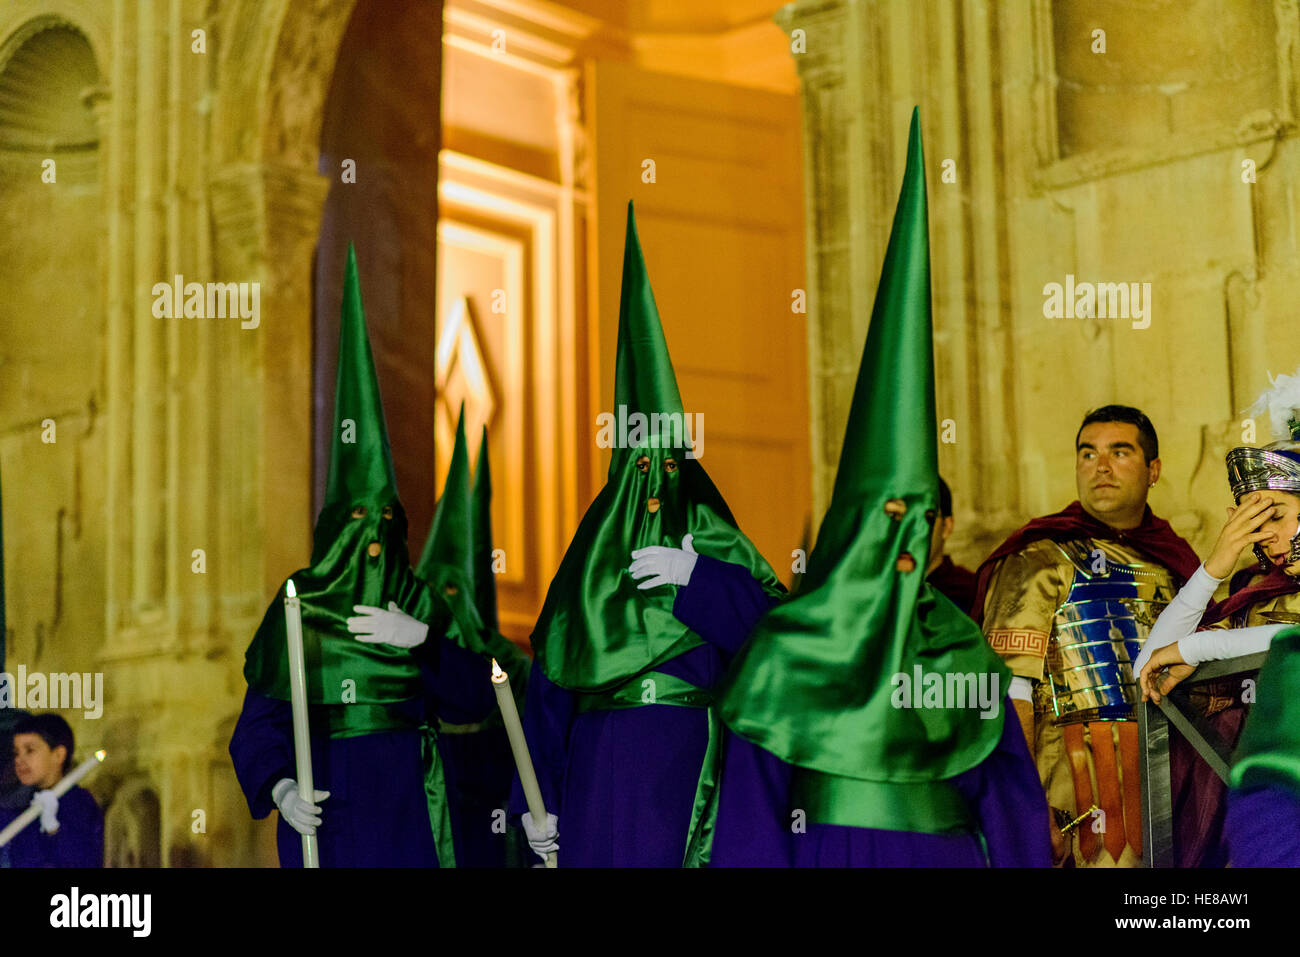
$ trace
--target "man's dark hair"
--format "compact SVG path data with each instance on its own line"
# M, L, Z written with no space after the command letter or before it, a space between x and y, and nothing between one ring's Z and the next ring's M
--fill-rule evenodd
M1124 423L1134 425L1138 431L1138 443L1144 454L1147 465L1159 456L1157 433L1149 418L1139 409L1123 405L1107 405L1089 412L1085 417L1076 435L1076 451L1079 445L1079 438L1084 428L1093 423Z
M74 743L73 732L65 719L55 713L43 713L29 716L17 723L12 731L15 736L21 734L38 734L52 750L61 745L65 747L66 753L62 770L66 774L71 768L73 763Z
M942 477L939 477L939 511L941 519L951 517L953 513L952 504L952 496L950 488Z

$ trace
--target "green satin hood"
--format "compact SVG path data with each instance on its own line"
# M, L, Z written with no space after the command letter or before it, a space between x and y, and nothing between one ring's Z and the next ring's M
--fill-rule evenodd
M353 605L362 604L384 608L393 600L407 613L430 624L430 636L440 636L451 625L445 603L435 600L410 568L405 543L406 518L395 498L384 502L373 500L356 503L366 507L365 517L351 518L351 506L326 506L318 522L313 564L291 576L301 601L309 702L316 704L390 703L421 695L418 663L410 650L357 641L348 631L347 618L354 616ZM289 700L283 585L268 609L247 652L244 673L250 687L268 697ZM384 546L378 558L366 554L372 541ZM384 504L393 509L393 518L383 518Z
M487 467L485 428L479 460L479 473L473 486L470 482L464 410L462 406L447 476L416 572L419 577L428 582L433 592L447 601L457 622L464 623L457 630L468 639L461 643L471 650L494 657L511 674L511 686L519 694L528 674L528 659L511 641L498 633L494 577L491 562L490 495L490 485L484 473Z
M937 446L932 345L927 210L918 111L913 114L907 166L848 419L833 495L798 595L764 616L720 687L720 716L731 729L790 763L831 774L898 783L945 779L973 767L993 751L1001 735L1009 674L972 620L924 581L931 529L938 512ZM993 704L990 718L980 718L980 707L895 707L898 674L911 682L919 665L922 675L972 675L977 688L981 679ZM898 518L885 513L885 502L899 499L907 508ZM903 552L915 563L910 571L897 566Z
M421 695L418 660L410 650L357 641L346 627L357 603L385 608L391 600L410 615L430 624L430 637L452 630L447 603L431 594L410 568L406 542L407 520L398 498L378 384L366 333L355 253L349 246L340 328L334 421L326 499L316 523L310 565L292 575L301 603L309 701L316 704L389 703ZM289 693L283 585L268 609L246 653L245 674L249 687L267 696L288 701ZM367 554L374 542L382 546L378 557Z
M683 408L636 232L633 210L629 202L623 273L615 383L615 418L622 407L631 423L636 412L645 416L646 427L639 435L634 425L627 436L630 447L614 447L606 483L585 514L551 584L532 641L537 662L552 682L576 691L607 690L650 667L704 643L673 616L675 585L640 591L627 571L633 550L654 545L680 547L684 535L692 534L696 552L742 565L773 595L785 592L774 572L738 527L724 500L697 459L686 458L685 432L660 434L654 415L682 415ZM652 497L660 502L657 511L649 511Z
M775 573L739 529L719 492L697 461L684 459L684 450L656 449L647 445L618 454L608 481L584 517L552 583L532 640L538 663L553 682L574 690L603 690L661 662L705 643L672 615L677 587L665 586L641 591L626 570L633 550L652 545L680 547L683 535L692 534L696 552L747 567L769 594L784 593ZM653 515L646 504L654 496L661 504ZM669 458L677 465L674 471L664 470Z

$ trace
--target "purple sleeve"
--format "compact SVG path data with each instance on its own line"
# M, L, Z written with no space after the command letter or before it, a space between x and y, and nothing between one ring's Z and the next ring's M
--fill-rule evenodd
M484 720L497 706L491 678L491 662L481 655L468 651L445 637L441 639L436 672L432 680L438 716L450 724L467 724Z
M977 766L952 779L953 783L969 804L984 837L991 867L1051 867L1051 854L1046 797L1011 700L1007 697L1003 703L1003 725L1001 738L995 750Z
M59 825L55 834L39 834L37 841L49 866L61 868L100 868L104 866L104 837L103 814L92 795L82 787L74 787L60 798L57 814Z
M768 595L745 567L699 554L688 584L678 589L674 604L674 615L696 633L728 654L736 654L758 621L777 600Z
M265 697L249 688L229 746L236 775L254 818L263 818L275 808L270 793L280 778L296 778L292 738L292 712L289 703Z
M549 813L560 815L564 780L566 771L569 733L574 714L574 697L571 692L551 682L534 661L530 672L524 711L521 721L544 803ZM528 810L517 772L512 783L510 808L513 816L521 815Z
M714 867L792 867L792 839L789 795L793 768L766 750L727 730L724 739L724 759L719 782L718 805L710 863Z
M1300 797L1282 788L1270 786L1247 791L1230 790L1224 830L1232 867L1300 867Z

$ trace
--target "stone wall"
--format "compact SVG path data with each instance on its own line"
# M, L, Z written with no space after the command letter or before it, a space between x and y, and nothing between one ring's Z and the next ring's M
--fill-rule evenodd
M810 307L810 357L815 515L825 509L902 171L910 112L920 105L928 174L939 417L955 424L955 441L940 445L940 468L954 489L959 526L950 547L958 560L975 565L1011 528L1074 499L1073 437L1086 411L1113 401L1142 407L1160 432L1164 472L1150 499L1201 552L1213 543L1230 500L1222 461L1227 448L1253 439L1242 413L1277 372L1293 372L1300 359L1289 316L1300 279L1297 239L1296 41L1300 38L1295 2L1155 4L947 0L910 4L864 0L798 0L779 12L803 86ZM1079 281L1151 283L1150 326L1138 320L1046 317L1044 287L1072 275ZM1270 441L1267 422L1259 422L1255 441Z

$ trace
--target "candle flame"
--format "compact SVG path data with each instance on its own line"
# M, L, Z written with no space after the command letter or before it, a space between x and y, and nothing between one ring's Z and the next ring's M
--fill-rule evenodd
M106 757L107 751L103 749L95 751L94 755L98 761L102 763Z
M492 658L492 679L493 683L500 684L507 680L508 676L506 672L501 668L495 658Z
M292 579L288 579L286 583L286 593L287 597L292 598L296 597L296 590Z

